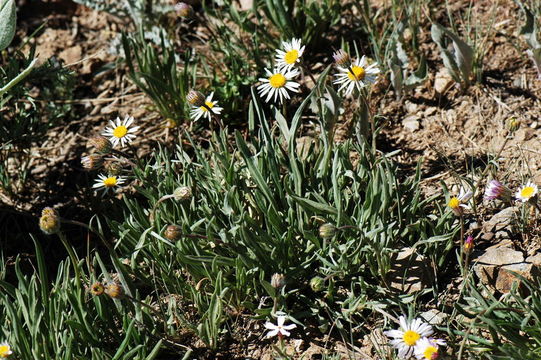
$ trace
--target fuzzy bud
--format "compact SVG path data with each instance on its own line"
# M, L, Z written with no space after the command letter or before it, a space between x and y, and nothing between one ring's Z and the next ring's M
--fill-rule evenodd
M182 229L180 226L176 225L168 225L165 230L164 233L164 237L169 240L174 241L175 241L179 240L182 236Z
M311 289L315 292L319 292L323 290L325 284L325 280L322 278L318 276L314 277L310 280L310 285Z
M514 132L520 128L520 121L517 119L513 117L508 120L508 127L509 131Z
M464 243L464 250L467 252L471 252L474 246L474 239L470 234L466 239Z
M95 296L99 296L103 294L105 290L105 289L102 283L100 282L96 282L90 286L89 292L93 295Z
M179 17L186 18L190 18L194 15L194 11L192 6L188 4L183 2L178 2L174 7L174 8L177 13Z
M95 136L91 138L90 138L88 142L89 145L94 148L97 152L104 153L109 153L112 149L113 148L112 144L109 139L103 136Z
M192 192L191 188L186 186L182 186L175 189L173 193L174 199L178 201L189 200L192 196Z
M205 105L205 97L201 92L191 89L188 93L186 97L188 103L196 107L200 107Z
M284 287L286 283L286 279L284 275L282 274L276 273L272 275L271 280L271 286L274 288L279 290L280 289Z
M324 239L328 239L333 237L336 235L337 229L334 225L328 223L321 225L319 228L319 233L320 237Z
M110 283L104 286L104 293L114 299L119 299L123 297L124 293L123 287L120 285L116 283Z
M101 155L95 154L90 154L92 155L85 156L81 158L81 163L84 169L89 170L95 170L102 166L103 162L103 159Z
M333 58L336 64L340 66L347 67L351 66L351 59L348 53L347 53L342 49L340 49L333 53Z
M60 218L56 210L52 208L48 207L42 210L42 214L39 220L39 227L45 234L49 235L57 233L60 231Z

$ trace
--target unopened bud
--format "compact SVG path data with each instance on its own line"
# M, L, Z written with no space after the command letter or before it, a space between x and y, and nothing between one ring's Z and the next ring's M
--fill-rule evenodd
M508 120L508 127L509 131L513 132L519 129L520 125L520 121L517 119L513 117Z
M327 223L322 225L321 225L319 229L319 234L321 238L328 239L333 237L336 235L337 229L334 225Z
M175 241L179 240L182 236L182 229L180 226L176 225L168 225L165 230L164 233L164 237L169 240L174 241Z
M205 97L201 92L191 89L186 96L187 102L196 107L200 107L205 105Z
M115 176L120 175L121 171L123 170L123 166L122 165L119 161L109 160L104 163L104 168L108 174L108 175Z
M183 2L178 2L174 7L175 10L179 16L185 18L189 18L193 16L194 11L192 6L188 4Z
M39 220L39 227L45 234L49 235L57 233L60 231L60 218L56 210L48 207L42 210L42 214Z
M88 142L88 144L92 147L97 151L101 153L109 153L112 149L113 148L112 144L109 139L103 136L95 136L91 138L90 138Z
M284 275L282 274L276 273L272 275L271 280L271 286L276 289L280 289L284 287L286 283L286 279Z
M474 239L470 234L466 239L464 243L464 249L466 252L470 252L473 249L474 245Z
M89 292L93 295L95 296L99 296L103 294L105 289L102 283L98 282L96 282L90 286Z
M105 284L104 292L109 296L114 299L119 299L123 297L124 293L123 287L120 285L116 283L110 283L106 285Z
M333 58L336 64L340 66L348 67L351 63L351 59L348 53L347 53L342 49L340 49L333 53Z
M95 154L90 154L92 155L85 156L81 158L81 163L83 167L87 170L95 170L99 168L103 163L103 159L101 155Z
M317 277L313 277L310 281L310 285L311 289L315 292L318 292L323 290L325 284L325 280L323 278L316 276Z
M175 189L173 193L174 199L178 201L189 200L192 196L192 191L190 187L186 186L182 186Z

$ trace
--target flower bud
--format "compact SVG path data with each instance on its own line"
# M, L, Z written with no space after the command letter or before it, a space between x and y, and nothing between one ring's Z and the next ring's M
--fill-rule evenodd
M110 283L106 285L105 284L104 292L109 296L114 299L119 299L123 297L124 293L123 287L120 285L116 283Z
M474 245L474 239L470 234L466 239L464 243L464 249L466 252L470 252L473 249Z
M322 225L319 228L319 235L324 239L328 239L333 237L336 235L337 229L334 225L327 223Z
M509 131L513 132L519 129L520 127L520 121L517 119L513 117L508 120L508 127Z
M274 288L279 290L280 289L284 287L286 283L286 279L284 275L282 274L276 273L272 275L271 280L271 286Z
M178 16L185 18L189 18L193 16L194 12L193 8L192 6L188 4L183 2L178 2L174 7L175 11L177 12Z
M340 66L347 67L351 66L351 59L348 53L347 53L342 49L340 49L333 53L333 58L336 64Z
M310 285L311 289L315 292L319 292L322 291L325 285L325 280L322 278L318 276L314 277L310 280Z
M186 186L182 186L175 189L173 193L174 199L178 201L189 200L192 196L192 191L190 187Z
M112 144L109 139L103 136L95 136L91 138L90 138L88 142L89 145L94 148L97 152L104 153L109 153L112 149L113 148Z
M182 229L180 226L176 225L168 225L165 230L164 233L164 237L169 240L174 241L175 241L179 240L182 236Z
M89 292L93 295L95 296L99 296L103 294L105 289L102 283L100 282L96 282L90 286Z
M102 166L103 162L103 159L101 155L95 154L90 154L92 155L85 156L81 158L81 163L84 169L89 170L95 170Z
M205 97L201 92L191 89L186 96L187 102L196 107L200 107L205 105Z
M45 234L49 235L57 233L60 231L60 218L56 210L52 208L48 207L42 210L42 214L39 220L39 227Z
M123 166L122 165L119 161L109 160L105 162L104 163L104 168L108 174L108 175L115 176L120 175L121 171L123 170Z

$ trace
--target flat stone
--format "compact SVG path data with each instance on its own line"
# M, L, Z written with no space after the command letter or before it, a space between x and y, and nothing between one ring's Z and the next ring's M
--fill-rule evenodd
M387 281L392 289L400 292L413 293L430 286L431 277L431 273L428 262L424 256L415 253L413 248L404 248L397 254L395 254L391 260L392 265L391 269L387 275Z
M435 89L437 93L442 94L444 93L453 85L454 81L448 72L446 68L441 68L438 72L435 77L434 84L434 89Z
M537 254L527 257L526 260L527 263L530 263L538 267L541 267L541 253L537 253Z
M515 217L515 213L519 210L515 207L509 207L502 210L491 217L488 221L483 224L483 228L485 232L496 232L508 226L512 221Z
M522 253L507 247L500 247L498 248L490 248L482 255L476 259L477 264L486 265L495 265L499 266L508 265L524 262L524 257Z
M412 115L405 117L402 121L402 125L409 130L413 132L414 131L418 130L420 127L419 119L418 116L414 115Z
M432 309L427 311L420 314L420 317L423 319L431 325L440 325L444 323L445 321L449 316L449 315L440 311L436 309Z

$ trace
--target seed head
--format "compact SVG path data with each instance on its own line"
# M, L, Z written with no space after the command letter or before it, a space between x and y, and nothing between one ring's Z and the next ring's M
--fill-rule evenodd
M109 296L114 299L119 299L123 297L124 293L123 287L120 285L116 283L110 283L106 285L105 284L104 290L105 294Z
M193 89L191 89L186 96L187 102L196 107L200 107L205 105L205 96L200 92Z
M89 292L93 295L95 296L99 296L103 294L105 290L105 289L102 283L100 282L96 282L90 286Z
M314 277L310 280L310 285L311 289L315 292L319 292L323 290L325 284L325 280L322 278L318 276Z
M183 2L178 2L174 7L175 10L180 17L185 18L190 18L193 16L194 12L193 7L190 5Z
M322 225L321 225L319 229L319 233L320 237L324 239L328 239L333 237L336 235L337 229L334 225L327 223Z
M175 241L179 240L182 236L182 229L180 226L176 225L168 225L165 230L164 233L164 237L169 240L174 241Z
M282 274L276 273L272 275L271 280L271 286L274 288L279 290L280 289L284 287L286 283L286 279L284 275Z
M192 196L192 192L191 188L186 186L182 186L175 189L173 193L174 199L178 201L189 200Z
M42 210L42 214L39 220L39 227L45 234L49 235L57 233L60 231L60 218L56 210L52 208L48 207Z
M97 152L102 153L109 153L112 149L112 144L109 139L103 136L99 135L100 136L95 136L89 139L88 144L96 150Z
M342 49L340 49L333 53L333 58L336 64L340 66L347 67L351 66L351 59L348 53L347 53Z
M81 163L83 167L87 170L95 170L102 166L103 162L103 159L101 155L97 154L90 154L92 155L85 156L81 158Z

